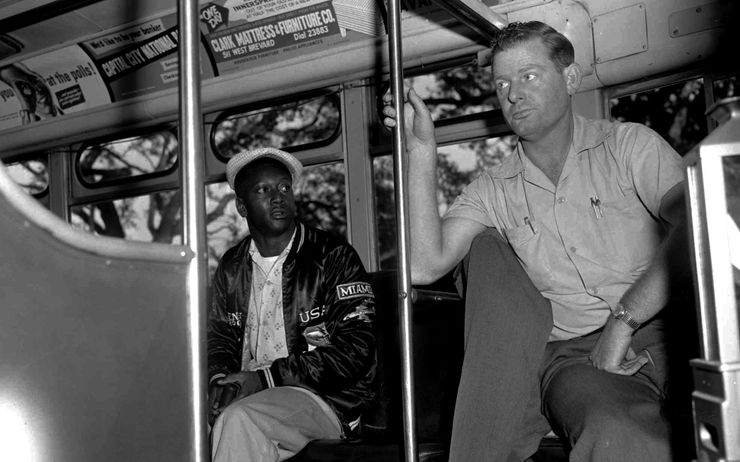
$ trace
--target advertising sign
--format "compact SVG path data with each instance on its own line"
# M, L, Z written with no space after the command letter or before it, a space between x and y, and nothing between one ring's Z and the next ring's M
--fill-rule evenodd
M174 14L152 20L87 41L81 44L94 59L106 84L110 90L113 100L120 100L176 86L178 78L178 60L177 55L178 41L177 18ZM201 67L201 78L213 77L213 73L207 63Z
M203 33L210 48L220 75L244 68L245 63L256 62L261 65L291 58L347 40L348 30L374 36L385 32L374 0L255 0L217 0L201 6L200 17Z
M53 53L38 56L22 61L0 66L0 130L83 110L111 102L109 93L94 63L84 51L76 45L57 50Z

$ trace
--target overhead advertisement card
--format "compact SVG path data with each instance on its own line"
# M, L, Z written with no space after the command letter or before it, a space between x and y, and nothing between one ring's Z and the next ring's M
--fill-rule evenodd
M176 86L178 82L178 35L176 15L169 15L130 27L87 41L82 44L94 58L102 76L108 85L114 100L120 100ZM201 66L201 74L204 79L214 76L212 70L207 66Z
M49 53L6 65L0 66L0 130L83 110L109 103L110 99L108 91L102 78L90 57L79 47L75 45Z
M220 74L232 72L254 64L263 65L316 51L347 40L346 33L348 28L367 34L374 35L382 32L382 23L372 0L343 0L343 4L325 0L216 0L202 6L200 12L202 31L210 48Z

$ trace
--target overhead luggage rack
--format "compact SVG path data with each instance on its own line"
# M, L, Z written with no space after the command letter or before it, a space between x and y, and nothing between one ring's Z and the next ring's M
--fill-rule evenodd
M494 12L480 0L436 0L439 5L461 22L476 32L483 38L490 42L497 36L499 31L507 25L507 20L502 16Z

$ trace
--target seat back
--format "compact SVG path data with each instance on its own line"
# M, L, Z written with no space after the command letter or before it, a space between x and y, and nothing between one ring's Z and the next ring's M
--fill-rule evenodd
M187 268L191 257L185 248L128 243L117 239L105 239L74 230L12 185L0 166L0 290L0 425L4 429L0 439L5 460L133 461L196 460L194 411L196 401L187 378L194 374L189 355L189 319L186 307Z
M450 294L445 297L432 297L418 296L413 305L412 321L415 407L418 441L448 444L455 398L462 358L463 309L461 303L454 293L454 287L448 279L432 286L414 288L416 294L438 293ZM362 437L366 440L402 441L403 435L400 323L398 313L396 272L391 271L371 273L371 280L376 298L376 336L378 347L378 371L376 379L377 396L371 408L362 416Z

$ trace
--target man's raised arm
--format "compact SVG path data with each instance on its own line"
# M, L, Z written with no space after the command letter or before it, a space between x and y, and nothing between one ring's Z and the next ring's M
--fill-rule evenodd
M452 269L466 254L474 237L484 229L483 225L472 221L458 218L441 221L437 205L437 147L434 135L434 125L429 111L423 101L412 88L405 92L404 111L405 133L405 143L408 156L408 167L411 273L412 282L416 284L426 284L434 282ZM390 104L392 100L389 92L384 97L384 124L393 129L396 125L396 111Z

